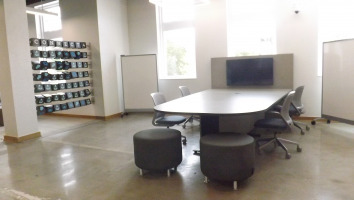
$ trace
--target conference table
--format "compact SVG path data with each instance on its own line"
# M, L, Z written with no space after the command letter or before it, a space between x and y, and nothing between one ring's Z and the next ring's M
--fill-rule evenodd
M210 89L183 97L158 105L154 107L155 112L163 112L167 114L179 114L200 115L200 132L201 136L211 133L215 133L219 132L219 118L222 116L227 116L248 115L267 111L269 109L274 105L281 101L291 90L289 89Z

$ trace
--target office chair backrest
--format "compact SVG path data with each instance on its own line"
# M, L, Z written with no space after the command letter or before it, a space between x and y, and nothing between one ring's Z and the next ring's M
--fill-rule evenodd
M188 88L189 87L183 86L179 86L179 88L183 97L186 96L190 95L191 94Z
M300 86L295 89L295 94L292 102L293 104L301 114L304 113L304 106L301 101L302 94L304 89L304 86Z
M161 93L151 93L152 98L155 106L166 102L165 96Z
M280 113L280 114L287 123L288 125L292 125L292 119L289 114L289 112L290 106L295 94L295 91L290 91L292 92L289 92L283 103Z
M151 93L151 96L153 100L155 106L158 105L159 105L166 102L165 96L161 93L157 93L159 92L155 93ZM153 121L158 118L164 117L166 115L162 112L155 112L155 115ZM153 123L154 125L154 122Z

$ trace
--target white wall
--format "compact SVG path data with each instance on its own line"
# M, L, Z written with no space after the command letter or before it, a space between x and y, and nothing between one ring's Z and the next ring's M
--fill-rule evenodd
M93 87L93 93L95 101L93 105L66 111L64 113L82 115L105 116L110 116L122 112L122 91L120 85L120 55L129 53L128 36L127 13L127 7L126 0L61 0L60 3L62 14L62 23L63 27L62 31L64 40L85 41L90 43L89 47L91 52Z
M27 14L28 26L29 38L36 38L37 36L35 22L35 15L29 14Z
M160 91L166 95L167 100L175 99L181 96L178 86L183 85L187 86L192 93L198 92L207 89L211 89L211 57L222 57L227 55L227 34L225 4L225 0L211 0L210 4L198 6L195 8L196 14L195 24L196 36L196 57L197 79L189 79L167 80L169 79L159 80L159 85Z
M210 4L196 7L196 53L197 79L181 79L175 80L159 79L159 91L165 94L167 100L175 99L181 96L178 86L183 85L188 86L192 93L211 88L211 58L225 56L227 52L226 41L226 23L225 0L212 0ZM129 22L130 50L130 54L148 54L157 52L156 18L155 7L146 0L128 0Z
M156 19L155 6L147 0L128 0L128 20L129 40L130 50L129 55L149 54L157 54L157 34Z
M167 100L171 100L181 96L178 86L183 85L187 86L190 90L193 93L212 88L211 87L211 58L216 57L222 57L227 54L226 41L226 21L225 0L213 0L208 4L195 7L196 15L195 21L196 41L196 57L197 75L197 79L179 79L175 80L163 79L159 80L159 88L161 92L165 94Z
M300 13L296 15L294 12L293 1L277 0L277 49L279 54L294 54L294 87L305 85L305 88L302 100L306 108L305 116L315 117L320 116L321 96L321 77L317 76L317 15L318 0L301 1ZM211 82L210 59L214 57L223 57L227 56L227 37L226 14L226 0L211 0L211 3L207 5L196 7L196 45L197 79L181 80L159 80L159 87L161 92L165 93L167 99L169 100L180 97L178 89L178 85L186 85L194 92L200 91L211 87ZM147 32L152 33L157 28L154 26L149 28L142 25L148 21L149 23L156 22L155 18L151 19L138 20L137 18L129 18L129 24L134 24L135 29L130 29L130 35L135 35L138 31L142 35ZM128 1L129 12L134 14L139 11L150 12L149 16L152 17L154 12L150 5L145 2L140 1L139 7L135 4L140 0L132 0L133 4ZM143 44L156 39L148 34L141 43ZM136 43L130 42L130 49L139 49ZM132 4L139 9L129 9ZM150 47L154 45L149 45L149 49L152 51ZM149 52L138 52L141 53L151 53Z
M90 56L92 64L91 67L92 71L94 98L94 104L87 106L65 111L60 111L60 113L64 113L81 115L98 116L105 116L104 107L104 102L101 67L101 61L100 48L98 28L97 11L96 0L60 0L59 3L60 3L62 20L62 30L63 40L72 41L78 41L89 42Z
M318 52L317 48L318 36L318 8L319 2L316 0L306 1L302 1L299 14L294 14L294 8L291 1L277 0L277 45L277 49L278 53L294 53L294 88L304 84L305 87L302 100L305 106L306 112L303 116L318 117L321 113L321 93L322 89L321 86L322 78L317 75L317 68Z
M105 116L113 115L124 111L123 108L121 73L121 56L129 53L128 21L127 18L127 4L126 0L97 0L98 20L99 36L101 60L101 66L103 81L104 108Z
M25 2L21 0L0 0L0 61L1 65L0 70L0 83L1 99L5 128L5 141L7 136L14 138L20 138L27 135L38 133L38 128L36 112L36 106L34 100L34 95L30 54L30 48L28 44L28 38L27 17L25 11Z

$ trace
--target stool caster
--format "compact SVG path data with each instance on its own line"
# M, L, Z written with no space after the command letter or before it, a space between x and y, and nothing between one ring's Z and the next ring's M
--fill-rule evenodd
M288 159L292 158L291 157L291 154L290 153L286 153L286 154L285 158Z
M297 146L297 152L302 152L302 148L299 146Z

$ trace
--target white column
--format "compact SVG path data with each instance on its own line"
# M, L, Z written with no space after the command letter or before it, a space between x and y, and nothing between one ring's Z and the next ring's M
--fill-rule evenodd
M36 107L34 99L34 94L29 43L29 39L26 9L26 5L24 0L0 0L0 84L0 88L5 129L4 141L13 141L18 142L33 138L40 137L40 133L38 130L38 124L36 112Z

